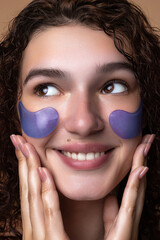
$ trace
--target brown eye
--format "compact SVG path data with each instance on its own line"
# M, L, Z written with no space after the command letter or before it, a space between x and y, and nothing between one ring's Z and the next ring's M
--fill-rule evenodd
M107 93L111 93L114 89L114 83L111 83L107 85L103 88L103 91L102 89L103 94Z
M108 83L104 86L102 90L102 94L109 94L107 93L116 94L126 92L128 89L127 85L125 83L121 82L111 82L109 83Z
M39 86L37 90L37 94L40 96L45 96L46 95L48 91L48 87L46 86Z
M54 86L50 85L38 85L40 86L36 87L35 92L38 96L42 97L60 95L60 91Z

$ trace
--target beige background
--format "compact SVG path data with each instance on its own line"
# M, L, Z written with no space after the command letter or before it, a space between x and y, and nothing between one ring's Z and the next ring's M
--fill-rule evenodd
M4 34L7 29L8 24L11 19L18 14L18 12L30 2L32 1L30 0L0 0L0 37ZM159 14L160 6L160 0L130 0L134 3L138 4L144 11L148 17L152 25L152 26L160 28L160 12Z

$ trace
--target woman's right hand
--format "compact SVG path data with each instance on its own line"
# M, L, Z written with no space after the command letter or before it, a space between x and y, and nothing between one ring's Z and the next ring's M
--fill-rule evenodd
M13 144L16 150L16 155L19 162L19 173L20 189L21 211L22 218L23 236L23 240L52 240L56 239L61 240L69 240L69 239L64 229L59 203L59 199L57 191L52 176L46 168L41 168L41 165L39 157L35 149L31 144L27 143L23 137L18 135L12 135L11 138Z

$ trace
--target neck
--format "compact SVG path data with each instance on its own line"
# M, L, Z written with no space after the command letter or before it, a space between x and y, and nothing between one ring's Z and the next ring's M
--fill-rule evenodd
M103 215L103 200L89 201L74 201L64 197L61 197L60 202L62 207L61 207L64 226L67 233L70 239L71 240L99 240L104 239Z

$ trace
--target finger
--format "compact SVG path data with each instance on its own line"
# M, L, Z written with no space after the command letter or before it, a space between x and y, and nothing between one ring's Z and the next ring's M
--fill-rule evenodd
M152 135L148 134L149 135L145 135L142 140L141 145L140 143L136 150L133 158L132 168L131 171L132 171L138 167L144 165L145 165L145 158L147 155L153 141L154 141L155 136L153 133Z
M21 150L24 154L27 159L28 175L28 193L29 209L31 222L33 239L39 239L37 240L45 239L44 220L43 212L43 208L41 194L41 182L38 175L37 168L40 167L40 162L39 157L36 151L32 145L28 143L26 143L19 146Z
M125 240L132 239L133 228L134 224L136 208L136 204L138 195L139 186L141 178L145 175L148 169L149 168L145 167L142 166L135 169L131 172L126 186L124 192L121 205L117 218L116 223L115 221L114 231L112 231L112 237L118 238L116 239L121 239ZM124 230L125 228L125 232Z
M155 136L154 134L150 135L149 134L145 136L144 136L142 140L142 142L138 147L135 153L133 161L132 171L137 167L143 165L147 166L146 165L146 161L147 161L146 157L152 144L154 140ZM141 180L138 193L136 206L135 217L133 226L133 230L132 239L137 239L138 236L135 234L139 232L138 227L139 229L139 224L143 208L145 195L146 185L146 177L145 177Z
M150 135L149 134L144 136L141 143L138 147L134 155L132 168L131 172L132 171L138 167L144 165L146 165L146 157L153 141L155 137L155 135L154 134ZM132 239L137 239L137 236L139 224L143 208L145 195L146 183L146 177L144 177L140 182L139 188L137 196L136 204L134 221L133 226L133 230Z
M103 217L105 232L105 237L103 238L106 238L115 220L119 210L117 198L115 195L108 195L105 200L104 205L104 212Z
M145 196L146 184L146 176L144 176L143 179L141 179L139 188L137 200L136 205L136 210L134 222L133 228L132 237L133 240L138 239L139 225L140 220L143 208Z
M25 139L23 137L19 136L12 135L11 138L12 142L14 145L16 149L16 155L19 162L19 179L20 191L21 209L22 222L23 234L23 238L26 239L31 239L32 232L31 227L30 217L29 212L28 193L28 169L25 156L23 154L20 150L19 145L23 143L25 143Z
M42 198L44 210L45 226L46 231L46 235L45 236L47 240L62 239L68 239L64 229L63 224L61 213L59 205L59 199L57 191L51 175L47 169L45 168L38 168L39 175L41 179L42 183ZM53 234L54 232L54 236Z

